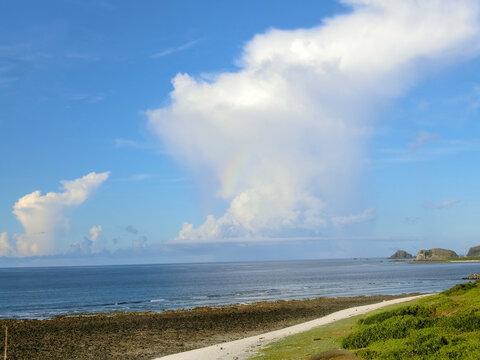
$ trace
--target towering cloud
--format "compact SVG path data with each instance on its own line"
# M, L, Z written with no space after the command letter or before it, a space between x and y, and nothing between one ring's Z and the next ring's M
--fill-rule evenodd
M109 172L99 173L92 172L78 179L71 181L61 181L63 192L56 193L52 192L42 195L38 190L24 196L15 203L13 212L24 227L26 233L13 235L16 242L18 256L43 255L53 254L58 252L58 237L69 225L68 220L64 215L64 211L68 208L80 205L89 197L96 188L108 178ZM97 228L91 228L92 239L97 237L101 227Z
M221 73L204 78L195 78L185 73L174 77L170 105L147 112L151 128L161 139L171 154L194 170L208 168L218 183L218 195L231 203L225 214L218 218L209 216L204 224L197 228L186 222L178 237L183 240L206 241L234 238L280 236L294 232L313 232L329 226L333 217L337 226L373 218L372 209L356 217L344 216L353 212L343 205L348 203L348 195L364 157L363 145L368 138L372 122L383 107L402 94L433 65L444 65L478 54L480 49L479 2L475 0L401 0L349 0L343 2L352 7L352 12L327 19L318 27L288 31L273 29L258 35L246 44L237 72Z

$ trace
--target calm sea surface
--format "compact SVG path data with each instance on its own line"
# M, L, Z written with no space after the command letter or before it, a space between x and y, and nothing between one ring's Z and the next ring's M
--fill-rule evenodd
M439 292L462 282L461 278L474 272L480 272L480 264L410 264L406 262L391 262L385 259L351 259L347 260L323 260L233 263L105 266L30 268L0 268L0 318L47 318L62 314L91 313L117 311L153 311L237 303L247 303L267 300L312 298L317 297L336 297L381 294L396 294L416 292Z

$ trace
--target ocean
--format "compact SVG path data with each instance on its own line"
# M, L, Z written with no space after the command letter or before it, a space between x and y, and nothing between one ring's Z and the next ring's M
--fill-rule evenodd
M106 266L17 268L0 268L0 318L34 318L43 319L61 315L122 311L158 311L251 302L329 297L339 297L380 294L425 293L442 291L462 282L462 278L474 272L480 272L480 263L452 264L411 264L407 262L392 262L387 259L355 259L253 262Z

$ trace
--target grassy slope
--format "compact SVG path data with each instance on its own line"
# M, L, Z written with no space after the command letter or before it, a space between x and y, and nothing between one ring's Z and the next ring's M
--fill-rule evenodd
M446 260L451 261L467 261L476 260L480 260L480 256L472 256L468 257L469 256L465 257L449 258Z
M287 337L261 350L259 354L249 359L254 360L298 360L309 359L312 355L329 350L340 348L342 337L349 333L351 328L359 318L357 317L342 320L302 333Z
M415 260L415 258L414 258L410 261L413 263L425 264L434 263L442 263L459 262L480 261L480 256L475 256L471 257L462 257L446 258L439 260L429 260L431 259L423 260ZM402 261L404 260L399 260Z
M353 333L343 339L342 344L345 348L352 349L360 357L366 359L411 359L434 360L453 359L480 359L480 282L457 285L444 293L418 301L418 305L401 308L395 311L389 311L367 317L364 321L356 326Z
M298 334L286 337L260 350L258 354L253 356L248 360L304 360L309 359L313 356L327 351L341 349L341 343L343 338L347 335L351 333L356 323L366 315L361 315L342 320L326 325ZM395 309L404 305L392 305L386 309ZM418 301L413 301L408 304L414 304ZM374 314L379 313L377 310ZM334 358L339 360L342 358Z
M329 350L345 348L351 353L355 353L359 358L369 359L396 360L407 359L411 360L480 359L480 282L459 285L441 294L416 301L408 304L397 305L386 310L377 311L371 315L352 318L340 321L283 339L261 350L259 354L249 359L253 360L307 360L318 354Z

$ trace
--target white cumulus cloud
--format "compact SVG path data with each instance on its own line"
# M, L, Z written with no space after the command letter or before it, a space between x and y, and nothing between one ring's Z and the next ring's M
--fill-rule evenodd
M24 196L15 203L13 212L24 227L25 232L22 234L15 234L17 256L45 255L58 253L59 235L68 228L69 223L67 218L64 215L64 211L68 208L80 205L89 197L96 188L108 178L109 172L99 173L92 172L78 179L71 181L61 181L63 192L56 193L50 192L44 195L38 190ZM98 236L98 233L91 233L92 238Z
M9 237L7 232L4 232L0 233L0 256L7 256L12 255L13 251L12 247L10 243Z
M92 226L89 231L90 235L90 238L84 237L82 241L78 241L71 244L68 252L71 254L82 255L92 254L92 246L97 239L99 235L102 230L101 224L96 226Z
M298 231L315 233L328 226L329 214L339 213L340 204L347 204L357 174L364 160L363 146L369 135L372 122L384 106L407 91L420 76L436 64L442 65L477 55L480 49L479 2L475 0L444 1L438 0L350 0L344 2L352 7L352 12L327 19L320 25L311 29L285 30L272 29L256 36L246 44L243 54L237 63L240 67L237 72L220 73L203 78L195 78L187 74L179 74L174 78L170 104L164 107L147 111L150 126L174 157L194 171L208 169L218 184L218 195L231 203L223 216L208 216L206 222L198 227L185 223L177 238L183 240L204 240L280 236Z
M92 226L90 230L90 235L91 235L90 239L93 243L94 242L98 239L99 234L102 230L102 226L100 225L96 226Z

